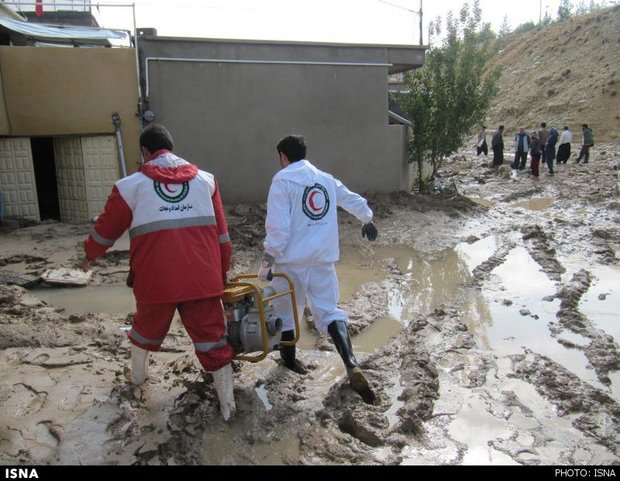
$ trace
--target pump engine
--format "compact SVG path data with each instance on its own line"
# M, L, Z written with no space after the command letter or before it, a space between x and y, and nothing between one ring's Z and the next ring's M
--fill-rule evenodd
M235 277L231 282L227 283L222 299L226 316L228 339L236 353L235 359L257 362L265 358L269 352L277 349L282 345L294 345L298 339L298 334L292 342L281 342L282 320L275 315L274 308L270 303L273 299L290 294L296 328L294 332L299 333L299 325L294 297L294 288L289 278L283 274L275 274L275 276L286 277L289 283L290 290L278 293L270 286L262 288L251 282L242 281L242 279L256 278L256 275L244 275Z

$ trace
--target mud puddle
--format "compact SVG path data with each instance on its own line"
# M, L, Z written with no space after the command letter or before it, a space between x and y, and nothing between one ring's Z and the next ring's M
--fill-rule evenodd
M557 341L564 339L578 345L588 345L589 339L569 331L561 333L558 340L552 337L549 325L555 322L560 303L559 299L547 300L556 290L555 284L547 276L525 248L517 247L508 254L504 263L492 271L498 277L496 286L490 286L485 295L492 300L489 304L489 319L478 319L473 330L478 331L480 336L487 339L489 346L503 355L520 353L526 348L551 359L564 367L592 386L607 391L607 387L600 383L594 371L588 368L589 363L582 350L568 349Z
M555 199L550 197L536 197L531 199L523 201L515 202L513 206L523 208L533 211L542 211L554 205ZM484 207L491 208L495 206L497 203L487 198L472 196L468 198L477 204L478 204Z
M555 322L560 300L553 298L558 288L523 246L510 246L479 289L471 286L475 270L504 248L507 240L493 235L432 254L423 254L407 246L380 246L362 250L345 246L338 269L344 303L356 297L366 284L378 284L397 276L398 282L389 283L387 315L378 317L352 341L360 362L386 345L419 316L430 316L447 304L460 306L458 315L481 350L457 348L466 344L468 335L454 332L450 335L456 349L438 349L444 356L436 360L441 389L434 409L435 419L425 427L432 446L405 445L399 455L401 464L526 464L537 459L558 459L563 453L552 443L541 445L539 431L548 430L560 435L571 430L572 417L560 417L549 411L549 403L531 383L512 377L511 355L531 352L545 356L572 372L587 384L618 399L618 375L610 372L611 386L602 385L582 351L565 345L587 346L588 338L564 329L556 338L548 327ZM235 385L240 418L225 426L219 419L212 393L208 394L209 403L201 404L205 394L192 387L179 399L168 392L163 402L156 399L157 385L147 381L139 414L145 417L155 403L162 419L181 425L201 451L192 450L185 461L198 464L235 464L242 459L251 464L283 464L300 459L303 450L296 429L278 425L282 410L282 385L290 375L277 364L277 353L271 353L269 359L256 364L244 363ZM315 368L295 389L296 424L309 425L305 432L320 435L322 427L317 418L334 387L347 377L337 353L316 348L320 335L304 323L300 344L300 358ZM48 302L69 312L133 312L134 306L131 290L120 284L68 289L39 289L33 293ZM617 268L592 268L594 281L580 302L580 308L598 327L617 338ZM388 431L397 426L405 404L402 399L408 382L397 371L383 387ZM127 447L132 452L146 453L147 447L163 452L181 439L165 430L141 448L137 443ZM153 374L164 373L173 362L180 366L193 356L188 354L161 353L152 360ZM587 460L605 460L608 452L602 447L590 446ZM278 427L273 436L254 428L257 422L274 422ZM426 344L444 346L446 337L427 335ZM246 453L230 455L244 443L254 446ZM162 421L149 417L149 426L160 431ZM379 460L385 448L377 447L372 454ZM262 432L267 438L255 441L253 431ZM547 414L534 419L528 409ZM110 413L117 415L118 407L110 403ZM198 370L184 371L190 380ZM115 460L125 464L130 458L120 457ZM520 404L514 404L513 393L517 393ZM431 458L425 448L434 450Z
M361 252L353 247L344 247L338 265L342 302L351 300L362 284L381 281L390 275L385 263L391 259L406 279L406 287L392 290L388 293L389 305L389 316L379 318L353 339L355 352L370 353L383 346L406 326L409 320L420 314L432 312L448 300L459 299L464 307L463 321L482 346L493 350L502 356L521 352L526 348L548 357L562 365L593 386L609 392L609 388L600 383L581 350L568 349L551 336L549 324L554 322L560 301L544 300L554 294L556 287L524 247L517 247L511 250L502 263L492 271L493 278L483 291L467 289L473 270L492 256L498 247L498 241L493 235L470 244L462 243L431 258L426 258L412 248L405 246L380 246L369 252ZM100 285L77 288L44 288L31 290L32 294L53 306L64 309L69 314L104 313L127 315L136 309L132 290L123 285ZM594 281L581 303L581 310L603 330L616 339L620 339L620 327L617 322L617 313L620 309L620 293L616 287L619 268L602 266L594 271ZM304 323L298 347L304 351L314 351L320 334ZM576 345L587 345L589 339L565 330L559 338ZM620 375L616 372L611 374L614 398L619 399Z
M105 285L78 287L73 288L69 287L58 288L54 287L47 287L30 290L33 295L51 305L62 309L69 314L105 313L114 314L128 314L135 311L135 300L132 290L124 285L106 284Z
M517 202L515 205L518 207L526 208L526 209L534 211L541 211L546 209L550 207L555 203L555 199L551 198L533 198L526 201Z

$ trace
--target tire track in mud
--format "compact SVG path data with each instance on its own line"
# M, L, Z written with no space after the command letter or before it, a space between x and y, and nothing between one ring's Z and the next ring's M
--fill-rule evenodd
M556 282L558 292L553 296L549 296L546 300L560 299L560 305L556 316L559 322L548 325L553 336L566 348L580 349L594 368L598 378L603 385L610 385L609 372L620 369L620 354L612 336L593 326L591 322L579 309L580 300L590 287L592 280L591 272L583 269L575 273L567 284L562 284L562 275L566 270L556 257L556 250L550 246L553 242L552 238L538 225L523 226L521 231L524 244L531 256L543 269L550 279ZM515 376L532 383L540 394L558 406L561 415L577 412L585 413L572 423L578 429L618 454L618 429L620 421L620 405L606 394L588 385L558 364L543 356L531 352L521 356L513 356L513 362L519 366L515 370ZM503 262L514 244L501 249L485 262L473 270L474 285L481 287L492 270ZM564 328L591 340L585 347L558 339ZM586 396L589 401L583 402Z
M551 323L549 327L553 337L558 338L564 328L578 334L583 335L591 340L590 344L585 348L561 339L561 344L569 348L582 349L588 360L595 370L600 381L606 385L610 385L609 372L620 369L620 353L614 339L603 331L594 327L589 319L581 313L578 306L581 298L589 289L592 279L591 273L585 270L576 273L568 284L562 284L562 276L567 270L556 257L556 250L551 246L554 242L553 238L538 225L530 225L521 227L521 232L525 247L533 259L540 265L547 276L557 284L557 293L544 299L550 301L556 298L561 300L559 309L556 315L559 324ZM517 245L511 241L505 241L493 255L473 270L472 277L472 286L479 288L488 281L493 270L504 262L510 251Z
M530 351L525 354L511 356L513 364L514 376L532 384L540 394L555 405L559 416L578 415L572 422L573 426L606 447L620 457L620 404L601 391L592 387L561 366L545 357Z
M593 325L588 317L579 310L579 304L582 297L589 289L592 281L592 274L584 269L574 274L570 282L566 285L562 286L556 296L561 302L557 316L559 326L551 330L556 337L561 333L562 329L566 329L590 339L588 346L584 347L573 344L566 347L582 349L589 362L594 368L599 380L605 385L612 385L609 376L610 371L620 370L620 353L613 337Z
M561 275L567 271L556 258L556 250L553 246L554 242L553 237L538 225L530 225L521 227L522 237L524 244L532 258L542 267L545 273L549 278L557 283L561 281Z
M488 281L492 271L497 267L504 263L505 260L510 252L515 246L514 242L509 241L504 244L490 257L485 261L473 269L471 284L474 287L481 288L484 282Z
M588 270L583 269L575 273L568 284L562 284L561 277L566 271L556 257L556 250L549 246L554 242L551 236L538 225L533 226L525 226L521 230L526 247L534 260L540 264L547 275L558 284L557 293L546 300L560 299L560 306L556 316L558 320L558 326L551 324L550 329L553 336L557 338L561 333L562 329L567 329L590 339L590 344L584 348L575 344L568 345L566 340L562 342L563 346L583 350L586 357L595 370L600 382L608 386L612 383L608 376L610 371L620 369L620 353L613 337L594 327L592 323L579 309L579 304L582 297L590 288L592 281L592 275Z

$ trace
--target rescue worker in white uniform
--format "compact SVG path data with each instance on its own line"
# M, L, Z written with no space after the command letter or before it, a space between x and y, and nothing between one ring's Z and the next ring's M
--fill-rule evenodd
M373 222L373 213L364 198L353 192L331 175L318 169L306 159L306 146L304 137L291 135L284 138L276 145L281 169L273 178L268 195L264 252L258 276L263 281L272 279L271 273L286 273L294 284L298 309L302 309L307 298L317 328L321 333L330 335L346 367L351 387L361 395L365 402L374 404L375 396L354 355L347 327L348 313L338 308L339 286L334 263L339 260L339 241L337 207L343 208L362 222L362 236L373 242L379 234ZM294 340L294 320L289 297L285 296L272 301L275 313L283 322L282 341ZM295 372L304 373L305 369L295 360L295 346L281 346L280 353L284 365ZM278 293L289 288L287 280L276 276L271 284Z

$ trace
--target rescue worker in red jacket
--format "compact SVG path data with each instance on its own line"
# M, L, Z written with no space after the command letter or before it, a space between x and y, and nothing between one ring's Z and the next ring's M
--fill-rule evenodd
M144 161L137 172L116 182L102 212L84 243L85 257L82 268L87 271L90 263L103 254L128 228L130 240L130 278L136 300L136 312L132 327L128 334L131 344L132 384L141 385L145 380L148 351L158 351L169 329L176 309L194 345L196 354L203 368L212 373L223 417L227 421L235 410L231 362L234 352L226 337L226 324L221 300L227 271L230 267L231 247L224 210L217 183L213 175L202 170L172 153L173 143L170 133L162 125L150 124L140 135L140 145Z

